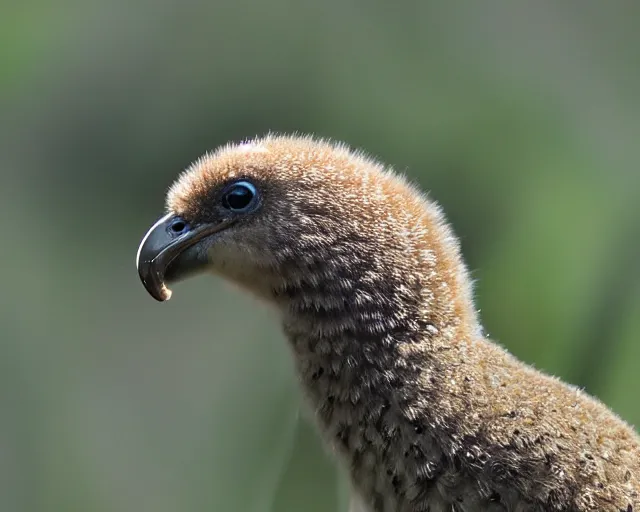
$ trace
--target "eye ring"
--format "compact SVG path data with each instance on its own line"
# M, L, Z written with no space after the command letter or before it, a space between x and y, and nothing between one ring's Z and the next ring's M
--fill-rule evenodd
M242 180L234 183L228 187L223 194L222 199L222 204L224 208L234 212L240 213L249 211L255 205L257 198L257 189L253 184L246 180Z

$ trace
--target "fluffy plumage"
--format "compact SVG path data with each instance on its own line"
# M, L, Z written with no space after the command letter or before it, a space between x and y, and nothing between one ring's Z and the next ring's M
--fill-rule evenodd
M597 400L522 363L483 336L472 298L471 283L456 240L439 207L407 182L377 162L346 147L308 138L270 136L239 145L229 145L201 158L181 175L168 194L167 209L194 224L215 221L221 190L235 179L250 179L261 191L261 208L205 240L196 249L207 257L211 271L241 285L277 306L302 385L323 436L350 473L354 489L372 512L477 511L640 511L640 441L635 431Z

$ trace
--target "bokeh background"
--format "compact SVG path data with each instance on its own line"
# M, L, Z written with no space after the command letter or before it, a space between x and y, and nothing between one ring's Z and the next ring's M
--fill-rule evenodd
M199 154L218 145L273 130L309 132L350 142L406 172L443 205L459 236L476 284L477 303L489 334L520 357L597 395L630 423L640 423L640 3L632 1L455 2L331 0L311 1L76 0L0 2L0 203L2 208L0 324L0 511L232 511L271 512L344 510L345 487L301 408L287 348L275 318L258 303L211 277L179 284L170 303L158 304L147 295L137 278L134 259L139 240L163 208L163 197L173 178Z

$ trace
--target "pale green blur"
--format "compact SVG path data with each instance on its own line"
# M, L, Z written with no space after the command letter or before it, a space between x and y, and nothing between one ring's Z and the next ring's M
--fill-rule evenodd
M309 132L340 139L367 150L409 175L443 205L459 236L475 281L477 304L489 334L520 357L597 394L630 423L640 424L640 140L640 3L628 1L510 2L324 1L198 2L187 0L15 2L0 0L0 199L2 204L0 342L0 512L336 511L346 492L299 406L299 397L286 344L269 309L211 277L176 285L172 301L160 305L147 295L137 277L134 259L139 240L163 209L163 195L176 175L196 157L222 143L273 130Z

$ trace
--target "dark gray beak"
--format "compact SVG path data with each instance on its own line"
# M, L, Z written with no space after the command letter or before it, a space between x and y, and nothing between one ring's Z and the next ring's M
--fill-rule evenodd
M175 214L168 214L157 221L148 231L141 242L137 252L136 265L140 278L148 293L158 301L167 301L171 296L171 291L166 284L178 281L191 274L203 269L207 264L206 251L198 250L196 244L205 238L229 226L230 220L225 221L215 224L202 224L179 234L175 233L171 228L176 218Z

